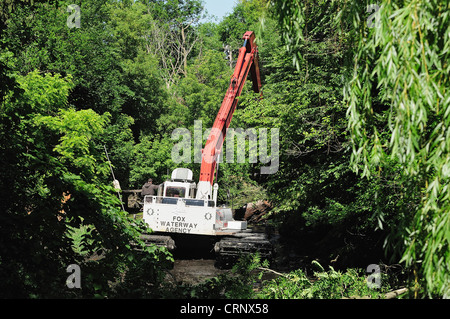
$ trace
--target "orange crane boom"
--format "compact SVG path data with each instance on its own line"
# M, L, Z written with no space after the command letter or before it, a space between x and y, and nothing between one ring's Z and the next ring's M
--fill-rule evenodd
M197 194L197 198L206 198L211 196L211 187L214 181L214 174L216 167L218 156L221 152L226 133L237 105L238 101L237 99L240 95L246 80L249 72L250 72L253 82L253 89L256 93L260 93L261 85L260 74L258 60L258 52L257 47L254 42L255 36L252 31L248 31L243 35L244 43L240 49L234 72L231 78L229 87L226 93L209 135L202 153L202 159L199 182L199 186Z

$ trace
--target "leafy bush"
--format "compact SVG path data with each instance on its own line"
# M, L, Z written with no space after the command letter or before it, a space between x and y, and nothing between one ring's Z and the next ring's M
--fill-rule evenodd
M391 290L391 281L387 274L380 272L381 286L378 288L370 288L365 274L362 269L348 268L345 272L337 271L332 267L327 271L315 260L312 264L319 270L309 277L304 270L300 269L284 274L278 273L279 277L271 280L264 280L263 275L270 270L266 260L262 260L258 254L243 256L233 268L228 272L207 280L199 285L179 285L166 290L166 297L172 298L213 299L225 298L236 299L327 299L360 298L383 299L386 292Z
M325 271L319 263L313 261L320 270L314 273L312 278L308 277L303 270L296 270L285 275L264 283L263 287L256 295L257 298L270 299L336 299L358 297L383 298L384 294L390 288L386 281L382 279L382 286L377 289L369 288L366 278L361 270L350 268L344 272L336 271L330 266L329 271Z

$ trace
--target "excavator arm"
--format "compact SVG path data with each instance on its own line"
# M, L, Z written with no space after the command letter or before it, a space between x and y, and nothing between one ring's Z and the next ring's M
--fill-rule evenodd
M221 152L224 140L234 112L238 103L237 99L240 95L246 80L249 72L250 72L253 82L253 89L256 93L260 93L261 87L257 47L254 42L255 36L252 31L248 31L243 35L244 45L240 48L236 66L233 74L231 78L229 87L226 93L209 135L202 153L202 159L199 182L197 188L197 199L211 199L214 176L218 157Z

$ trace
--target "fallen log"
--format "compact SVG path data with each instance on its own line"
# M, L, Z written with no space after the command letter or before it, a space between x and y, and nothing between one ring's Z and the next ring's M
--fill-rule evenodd
M386 293L385 295L385 299L392 299L397 297L402 294L407 292L408 290L408 288L402 288Z
M385 299L393 299L404 293L408 291L408 289L406 288L402 288L386 293L385 295ZM371 299L370 296L353 296L351 297L344 297L341 299Z

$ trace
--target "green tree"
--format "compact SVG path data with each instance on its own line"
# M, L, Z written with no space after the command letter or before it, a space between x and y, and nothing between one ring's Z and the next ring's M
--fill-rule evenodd
M138 2L128 6L122 3L111 7L111 24L114 32L115 44L120 54L119 62L121 67L123 80L129 90L120 112L131 116L134 120L132 127L134 140L138 141L141 134L156 134L158 131L154 121L163 114L167 106L166 101L168 97L164 87L164 71L159 70L159 64L157 55L154 50L155 40L152 27L156 23L149 9L143 4Z
M172 0L166 1L157 0L153 1L139 1L145 4L148 13L152 17L148 23L150 27L146 34L150 35L146 38L147 50L156 56L159 62L159 68L164 71L161 74L164 79L167 88L170 88L173 84L177 82L178 78L186 75L188 63L192 51L198 39L196 28L202 16L203 7L201 1L197 0Z
M186 77L180 80L175 92L187 110L186 114L187 118L185 120L188 125L193 125L195 120L202 120L204 129L211 128L229 85L229 82L232 72L227 66L223 55L220 51L214 50L208 50L194 60L192 66L188 67L188 73Z
M109 168L102 150L102 138L105 127L110 120L108 113L100 115L89 109L77 111L69 107L67 99L70 89L74 87L69 75L65 78L48 74L41 75L37 71L14 78L21 91L17 94L8 94L1 105L0 120L1 132L0 139L2 168L0 172L2 181L0 263L4 297L104 297L114 295L119 289L112 290L108 282L115 282L126 267L130 269L137 264L147 268L153 277L146 277L151 284L158 280L158 264L168 257L165 252L154 247L146 248L147 253L141 255L131 247L132 240L140 246L139 233L147 229L127 218L113 189L107 182ZM73 250L70 232L74 227L79 227L81 223L94 226L93 231L80 240L89 256L96 253L103 257L97 261L90 261ZM71 264L78 264L83 272L83 289L78 291L70 290L64 285L68 275L65 269ZM128 283L119 281L119 288ZM157 293L154 288L150 293Z
M379 24L369 30L362 19L361 13L364 6L349 8L356 30L354 71L347 87L349 122L353 144L352 162L364 175L381 174L392 171L391 166L396 167L396 175L401 183L408 186L413 211L402 209L403 225L394 245L404 246L402 260L414 270L416 284L421 284L427 296L448 296L450 292L450 252L448 243L450 238L449 184L448 168L449 162L448 125L450 102L448 94L450 84L448 76L450 39L448 32L450 4L446 3L417 1L406 2L382 2L376 16Z
M170 135L163 135L150 138L151 137L143 137L140 143L136 145L133 151L133 157L134 161L130 173L130 183L137 189L141 188L148 178L153 178L155 184L163 182L170 177L171 171L179 166L175 163L174 163L171 157L172 149L176 142L177 141L172 140Z
M340 255L337 267L352 266L367 266L372 258L383 258L383 240L386 235L385 231L381 231L374 211L383 211L388 222L396 206L395 200L399 194L391 195L396 186L381 179L363 180L351 170L349 163L351 152L346 115L347 108L343 100L343 84L342 77L346 75L346 35L339 33L334 24L334 13L340 5L326 1L307 5L304 11L304 40L290 46L290 52L301 57L297 64L293 63L292 55L285 52L289 42L283 37L283 30L276 25L276 7L269 6L264 14L264 28L257 32L260 56L261 73L263 77L263 99L259 98L245 89L231 125L244 128L280 128L280 149L279 170L274 174L265 175L258 173L262 164L250 165L244 169L245 181L255 182L263 189L259 194L271 200L274 207L272 213L276 220L282 220L281 231L285 238L309 244L300 246L293 244L300 254L319 257L325 263Z
M110 20L110 7L107 0L89 0L80 4L82 11L80 28L69 28L66 23L68 18L67 6L74 2L66 1L61 1L49 3L36 2L32 5L19 1L9 13L9 18L2 33L2 41L4 48L13 54L15 62L14 69L23 76L36 69L45 72L58 73L64 76L70 74L75 87L69 92L68 102L78 110L88 107L101 114L108 111L111 115L110 123L106 132L110 133L118 131L127 132L132 128L134 132L138 132L143 128L137 126L142 124L143 120L131 121L126 116L134 116L137 112L132 113L136 107L129 101L134 101L134 96L138 95L137 100L141 99L142 92L134 94L135 84L131 90L131 80L125 76L131 73L123 70L126 65L121 59L114 44L116 41ZM119 139L110 135L106 139L108 150L114 150L111 155L113 163L130 163L127 159L115 155L128 153L120 150L122 146L126 149L134 142L126 132L120 137L127 135L128 140ZM123 171L117 172L120 179L126 181L126 167ZM123 111L123 105L127 101L127 108ZM150 91L154 87L149 85Z
M381 2L378 8L370 12L369 2L335 2L337 6L332 19L346 37L345 44L349 65L345 86L345 100L348 110L348 127L351 134L353 167L371 180L380 179L393 186L394 193L398 200L395 211L400 218L400 225L396 227L390 241L414 275L415 297L422 291L427 297L448 295L449 254L448 235L448 178L447 174L448 150L446 134L448 100L448 56L449 52L448 25L448 3L417 1ZM295 54L295 48L305 40L307 12L306 5L300 1L272 1L289 50ZM382 210L375 211L378 218L386 220Z
M265 14L266 0L241 0L236 3L231 14L224 17L222 21L218 25L218 29L221 41L225 44L230 45L236 52L242 44L241 41L242 36L245 32L250 30L254 31L260 28L259 27L260 20Z

